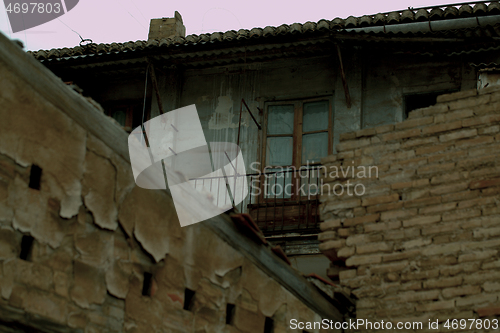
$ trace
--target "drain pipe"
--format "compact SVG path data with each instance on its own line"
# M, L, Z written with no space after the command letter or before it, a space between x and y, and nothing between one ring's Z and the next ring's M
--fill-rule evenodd
M431 21L415 22L409 23L388 25L357 28L348 28L343 30L350 32L381 32L406 33L433 32L447 30L451 30L468 28L491 25L500 24L500 15L493 15L489 16L461 18L444 20Z

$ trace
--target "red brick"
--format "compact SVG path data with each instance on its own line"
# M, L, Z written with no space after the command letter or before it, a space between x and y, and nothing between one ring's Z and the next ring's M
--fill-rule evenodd
M449 194L467 189L469 184L466 182L461 182L463 183L436 186L432 187L430 191L431 194L434 195Z
M485 124L490 125L496 122L500 122L500 114L494 114L492 115L488 115L477 117L477 116L473 118L463 120L462 125L463 123L463 127L473 126Z
M468 285L470 286L463 286L443 289L442 292L443 297L448 298L452 298L458 296L472 295L481 293L481 287L479 286L472 286Z
M448 105L444 104L438 104L425 108L420 109L420 110L424 116L438 114L446 112L450 111L449 110Z
M380 204L388 203L396 201L400 200L399 199L399 195L396 193L393 194L385 196L381 196L369 198L363 198L362 201L362 206L370 206Z
M491 136L484 136L480 137L468 140L462 140L455 142L455 146L458 148L470 147L479 145L484 144L486 144L494 142L494 138Z
M472 210L456 210L451 212L447 212L442 214L442 220L445 221L453 221L462 219L466 219L480 216L481 215L481 211L476 209Z
M429 179L418 179L416 180L415 180L407 182L401 182L390 185L393 190L409 188L416 187L420 187L429 185Z
M491 98L491 95L483 95L481 96L473 97L460 100L456 101L452 101L448 103L449 109L452 110L468 108L475 107L489 102Z
M367 233L375 232L380 231L384 231L388 230L397 229L401 227L401 222L399 221L395 221L391 222L370 224L364 226L364 231Z
M451 172L445 173L439 176L432 177L431 179L431 183L432 185L444 183L449 182L453 182L458 180L462 180L468 178L468 172L464 171L461 171L457 172Z
M451 300L447 301L436 301L428 303L420 304L416 305L415 310L421 312L428 312L441 310L452 309L455 307L455 301Z
M453 160L455 161L463 159L467 155L467 151L463 150L461 151L455 151L447 153L435 155L428 157L428 159L429 163L433 163L446 161Z
M441 198L439 197L431 197L427 198L424 198L416 199L409 201L404 202L404 207L407 208L419 207L426 206L434 204L437 204L441 202Z
M500 186L500 178L496 178L494 179L490 179L486 180L476 181L471 182L469 187L472 189L479 189L489 187Z
M392 203L374 206L368 206L367 208L367 212L370 213L375 213L379 212L384 211L399 209L403 207L403 202L396 202Z
M388 252L392 251L393 248L392 244L384 242L378 242L374 243L370 243L356 246L356 250L357 254L364 254L382 252Z
M337 145L337 151L341 152L342 151L352 150L357 148L364 147L370 145L370 139L366 138L367 139L360 139L342 142Z
M370 234L372 235L362 234L357 234L359 235L354 235L347 238L346 244L349 246L361 244L364 244L372 242L377 242L382 241L383 238L382 235L378 235Z
M437 143L438 142L438 138L436 137L426 137L424 138L418 138L410 139L402 143L401 147L404 148L410 148L412 147L424 145Z
M375 129L377 134L380 134L390 132L394 130L394 125L392 124L388 124L390 125L385 125L376 127Z
M457 277L452 277L432 279L427 280L423 282L423 287L426 289L442 288L458 286L462 284L462 277L460 276L455 276Z
M461 139L470 137L477 136L477 130L475 129L464 129L466 130L462 130L453 132L446 134L440 135L439 138L440 142L447 142Z
M369 223L373 223L379 220L380 216L380 214L373 214L371 215L367 215L349 219L344 220L342 223L343 226L354 226L360 224Z
M423 155L432 154L438 152L443 152L447 150L451 145L452 144L439 144L441 145L436 145L423 147L419 148L416 149L416 155Z
M367 129L362 129L355 132L355 136L358 137L364 137L376 135L376 131L375 128L365 128Z
M433 173L435 174L438 173L454 169L455 168L455 164L456 163L452 162L451 163L441 164L437 164L429 165L418 168L417 173L419 175Z
M458 120L450 123L443 123L438 125L428 126L423 128L422 130L422 134L425 135L437 133L442 132L449 131L461 128L462 126L462 120Z
M495 204L496 202L494 197L485 197L483 198L478 198L459 202L458 208L461 209L465 208L483 206L481 205Z
M410 129L406 130L383 134L382 136L382 140L385 141L399 140L400 139L412 137L421 135L421 130L417 128L413 128L415 129Z
M477 91L476 89L473 89L469 90L461 91L457 92L448 94L441 95L437 97L437 103L443 103L456 100L470 97L475 96L477 95Z
M410 119L396 124L395 127L396 130L401 130L416 127L433 123L434 119L434 117L430 116L429 117Z
M465 192L451 193L453 194L443 195L442 198L442 202L456 201L460 201L477 197L479 195L479 191L463 191Z
M479 317L498 316L500 316L500 306L496 305L492 305L490 306L478 308L475 310Z
M339 139L340 141L344 141L351 140L356 138L356 136L355 132L350 132L346 133L342 133L339 135Z
M418 225L422 225L434 223L438 222L442 219L440 215L434 215L432 216L421 216L417 217L407 220L403 221L403 226L405 227L409 227Z
M413 216L417 214L417 209L401 209L403 210L398 210L383 212L381 215L381 220L384 221L394 219L398 219L406 217Z
M346 266L350 267L355 266L370 264L376 264L381 262L381 255L364 255L362 256L353 256L347 259L346 262Z
M437 213L445 211L448 211L456 208L457 204L457 203L452 202L450 203L442 204L421 208L419 210L419 214L426 214Z

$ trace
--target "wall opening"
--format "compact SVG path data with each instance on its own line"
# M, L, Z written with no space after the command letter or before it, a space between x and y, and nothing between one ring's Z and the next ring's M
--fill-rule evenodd
M152 279L153 275L152 274L148 272L144 272L143 286L142 291L142 295L145 296L151 296L152 283Z
M268 317L265 318L264 333L273 333L274 331L274 320L272 318Z
M24 235L22 238L21 243L21 250L19 258L23 260L30 261L31 261L31 257L34 239L33 237L28 235Z
M227 303L226 308L226 324L231 325L233 325L234 322L235 306L234 304Z
M409 112L414 110L431 106L436 104L438 95L446 94L458 91L459 90L446 90L444 91L440 91L425 93L410 94L404 96L404 119L407 119Z
M193 306L194 301L195 291L194 291L187 288L185 290L184 300L184 304L183 309L186 310L191 311Z
M42 169L38 166L34 164L31 167L30 173L29 188L35 189L36 190L40 190L40 186L41 180Z

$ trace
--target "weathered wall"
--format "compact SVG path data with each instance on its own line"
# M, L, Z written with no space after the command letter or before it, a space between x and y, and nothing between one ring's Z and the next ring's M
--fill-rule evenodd
M329 168L323 191L321 214L323 218L320 249L333 261L346 266L337 274L341 285L358 297L356 317L376 321L422 321L426 329L429 320L439 320L442 333L454 330L442 327L447 319L500 318L500 252L500 86L492 86L478 91L471 90L440 96L435 106L413 111L408 120L395 124L366 129L342 135L337 154L324 159L324 164ZM345 186L348 180L352 184L365 184L365 195L328 194L329 187L339 183ZM363 167L378 167L378 177L373 170L371 179L361 173ZM354 177L351 168L346 176L334 173L341 168L355 167ZM335 193L341 194L338 185ZM335 278L335 268L330 275ZM478 327L473 332L482 332Z
M0 317L0 331L9 327L21 332L33 327L47 332L264 332L266 317L272 318L276 332L289 331L288 324L291 317L306 321L321 320L320 316L269 275L247 255L233 247L204 222L181 229L171 197L164 191L143 190L135 186L129 162L118 152L126 143L126 134L79 95L67 87L48 71L0 35L0 104ZM23 236L32 236L35 240L28 255L21 259ZM228 303L236 305L232 324L226 325L226 307ZM143 295L145 272L152 275L150 295ZM106 137L107 130L117 134L117 141L109 142L97 136ZM195 291L193 301L186 305L185 289ZM34 176L36 165L42 170L39 184ZM96 128L81 126L92 118ZM227 219L221 218L220 223L226 223ZM322 298L316 291L315 299ZM297 276L290 268L288 273Z

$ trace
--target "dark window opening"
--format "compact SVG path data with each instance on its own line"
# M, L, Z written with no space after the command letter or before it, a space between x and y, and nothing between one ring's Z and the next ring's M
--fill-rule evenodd
M184 300L184 304L183 309L186 310L191 311L193 306L194 301L195 291L194 291L187 288L185 290Z
M31 167L30 173L29 188L35 189L36 190L40 190L40 186L41 180L42 169L38 166L34 164Z
M147 296L151 296L152 280L153 275L152 274L148 272L144 272L143 287L142 291L142 295Z
M133 129L141 125L142 123L147 121L150 117L151 100L148 98L144 107L144 100L127 100L116 102L110 103L106 103L104 107L107 115L111 117L119 123L125 130L129 132Z
M407 119L410 112L414 110L431 106L436 104L438 96L449 93L455 92L458 90L449 90L445 91L441 91L428 93L421 93L409 95L404 96L404 119Z
M274 331L274 320L272 318L268 317L265 318L264 333L273 333Z
M226 307L226 324L231 325L234 323L235 307L235 305L233 304L228 303Z
M30 261L31 261L31 257L34 239L32 236L23 235L21 243L21 250L19 258L23 260Z

